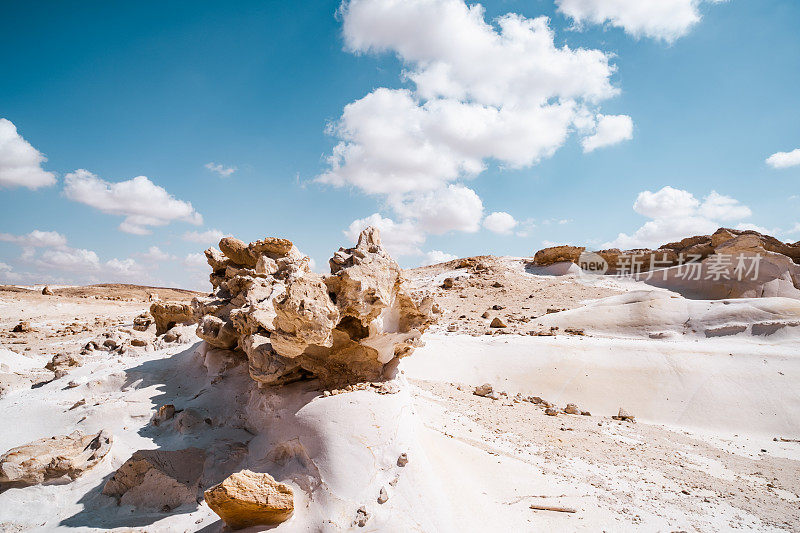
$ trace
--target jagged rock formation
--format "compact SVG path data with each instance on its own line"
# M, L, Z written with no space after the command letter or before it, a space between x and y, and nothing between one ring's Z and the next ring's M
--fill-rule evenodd
M73 480L80 476L83 472L96 465L110 450L113 439L105 430L95 434L85 435L78 430L69 435L45 438L11 449L0 457L0 484L25 485L39 484L52 479L67 477Z
M267 238L248 244L231 237L224 238L219 242L220 251L209 249L204 252L213 271L210 278L214 291L212 296L194 299L192 304L198 324L197 334L213 347L229 350L241 350L247 355L251 378L264 384L281 384L309 377L319 378L323 383L381 379L387 364L396 359L412 353L421 335L432 322L435 307L431 298L406 293L400 268L382 246L378 230L370 227L361 233L356 247L337 251L330 261L331 275L323 276L310 271L307 258L287 239Z
M244 470L230 476L220 483L205 491L205 499L210 508L231 528L236 529L259 525L271 525L283 522L291 516L294 510L293 493L292 488L285 484L276 482L274 478L266 473L256 473L249 470Z

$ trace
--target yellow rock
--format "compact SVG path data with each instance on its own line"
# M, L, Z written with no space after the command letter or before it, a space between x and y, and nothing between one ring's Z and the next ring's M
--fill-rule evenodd
M275 481L273 477L266 473L256 473L249 470L243 470L230 476L220 483L205 491L205 499L210 508L229 526L236 529L258 525L270 525L280 523L288 519L294 511L293 492L290 486Z

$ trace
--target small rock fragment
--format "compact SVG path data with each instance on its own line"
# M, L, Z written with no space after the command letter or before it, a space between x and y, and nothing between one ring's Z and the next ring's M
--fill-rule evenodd
M403 452L405 453L401 453L397 460L397 465L400 467L405 467L408 463L408 458L407 453Z
M626 421L635 422L635 416L629 413L620 406L617 416L612 416L612 419Z
M384 504L389 499L388 494L384 486L381 489L377 500L379 504Z
M493 393L493 388L491 384L487 383L475 387L473 394L482 397L486 397Z
M365 527L369 519L370 515L364 506L362 506L357 510L356 514L356 518L353 523L354 526Z
M573 403L568 403L563 411L567 414L573 414L577 415L580 414L580 410L578 409L577 405Z
M507 324L499 317L495 317L490 324L490 327L495 328L506 328Z
M18 323L11 331L17 333L23 333L36 331L31 326L29 321L23 320Z

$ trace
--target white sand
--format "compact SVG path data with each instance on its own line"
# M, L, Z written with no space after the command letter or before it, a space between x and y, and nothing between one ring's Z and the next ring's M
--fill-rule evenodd
M367 390L324 397L305 382L274 390L258 390L242 364L226 370L225 361L186 345L150 353L115 356L98 352L65 377L35 388L14 390L0 400L4 431L0 432L0 452L35 439L72 432L110 430L115 440L110 455L73 483L8 489L0 494L0 531L222 531L223 524L203 502L164 513L124 507L99 493L105 481L136 449L202 447L208 450L223 443L245 443L248 454L234 465L215 464L210 477L222 476L226 466L268 472L294 487L296 514L274 531L580 531L643 531L798 530L800 518L800 443L773 441L773 437L800 438L800 342L797 335L798 304L791 300L772 298L724 302L690 301L661 290L623 294L539 318L542 326L585 327L588 336L537 337L513 335L485 336L426 334L426 346L402 362L398 393L383 395ZM472 387L487 381L500 390L541 396L561 407L573 401L593 416L545 416L538 405L474 397ZM148 422L158 406L168 403L197 414L200 425L179 431L172 423L153 428ZM24 371L47 362L44 354L27 357L4 349L0 358L7 371ZM636 425L608 419L620 406L638 416ZM572 507L574 514L530 510L531 503ZM363 505L371 515L365 528L353 527L356 510ZM533 280L558 291L552 277L527 274ZM55 316L73 316L78 308L53 308ZM48 308L33 309L46 328ZM386 504L376 502L382 486L390 495ZM401 452L411 459L404 469L396 464ZM638 283L615 291L642 288ZM87 404L69 410L81 398Z

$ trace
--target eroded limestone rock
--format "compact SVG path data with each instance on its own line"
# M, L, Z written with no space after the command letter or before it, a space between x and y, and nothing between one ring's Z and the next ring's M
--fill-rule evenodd
M137 508L160 510L170 510L182 505L196 504L206 455L201 448L187 448L175 451L155 450L140 450L135 452L114 474L105 484L102 493L116 498L120 505L132 505Z
M290 486L277 482L268 473L256 473L249 470L244 470L230 476L220 483L205 491L205 500L209 507L229 526L234 529L260 525L271 525L280 523L288 519L294 511L293 492Z
M39 484L49 480L67 477L73 480L98 463L110 450L113 439L109 433L102 431L96 434L85 435L78 430L67 436L57 436L41 439L10 450L0 457L0 484L28 485Z
M187 304L164 302L154 302L150 308L150 313L153 317L156 325L156 334L161 335L165 333L173 327L179 324L191 324L195 322L193 310L191 306Z
M247 357L251 377L260 383L275 385L310 377L318 378L325 383L331 382L381 379L389 362L412 353L421 335L434 320L435 310L432 299L424 295L408 293L404 286L400 268L381 244L379 231L370 227L361 232L356 247L338 250L330 261L331 275L323 276L310 271L307 258L287 239L267 238L248 244L230 237L220 240L221 253L212 249L206 250L214 293L207 297L195 298L192 304L198 324L197 334L214 348L243 351Z

